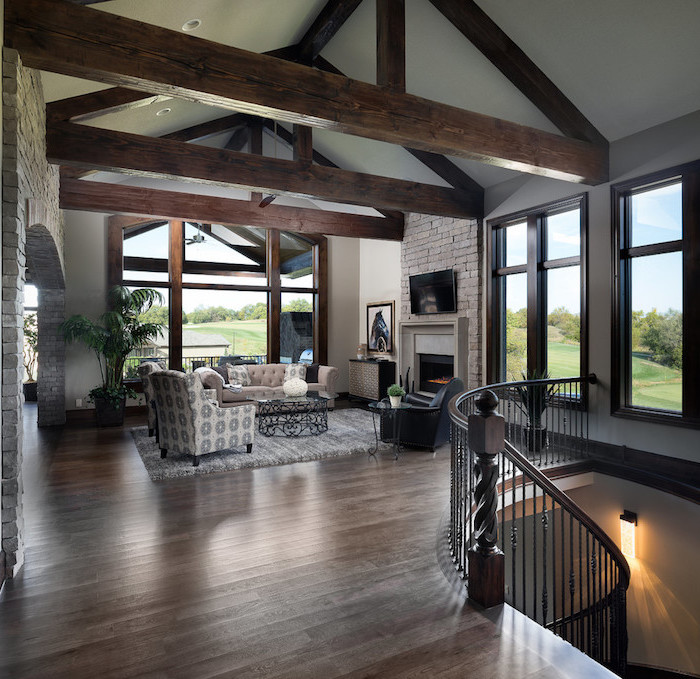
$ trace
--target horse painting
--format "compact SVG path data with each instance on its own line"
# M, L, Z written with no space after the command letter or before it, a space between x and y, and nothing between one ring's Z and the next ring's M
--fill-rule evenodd
M375 312L368 338L368 350L385 353L392 350L391 333L389 326L383 315L385 309L380 309Z

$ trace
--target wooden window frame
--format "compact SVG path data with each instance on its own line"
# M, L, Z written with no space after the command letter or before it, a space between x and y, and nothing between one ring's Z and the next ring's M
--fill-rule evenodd
M301 288L297 289L290 286L282 286L280 271L280 231L267 230L266 245L267 278L266 285L255 286L228 282L240 278L244 282L246 275L251 275L253 267L244 265L237 267L242 273L239 277L230 265L204 262L186 263L184 248L184 225L186 220L157 220L152 218L113 216L108 219L108 288L123 284L131 286L169 289L170 327L169 368L177 370L182 370L182 289L243 291L267 293L268 311L267 363L277 363L280 359L280 321L282 292L302 292ZM131 270L166 270L162 262L157 261L152 269L148 268L148 258L123 257L124 229L156 223L169 223L169 254L167 262L168 281L124 280L123 274L125 262L137 268ZM313 275L313 287L303 289L304 294L313 294L314 361L323 364L328 362L328 268L327 239L323 236L312 234L293 234L310 242L312 249ZM182 280L183 273L202 273L220 275L225 283L189 283Z
M546 329L547 271L579 264L581 280L581 311L580 366L581 376L588 375L588 332L587 299L588 260L587 253L588 211L588 193L583 193L560 200L487 221L487 259L490 269L490 277L486 292L487 300L487 374L490 383L501 381L501 353L504 341L503 304L503 282L508 274L527 273L527 372L546 369ZM578 208L581 212L580 255L552 260L546 259L546 216ZM525 264L505 267L505 249L502 241L505 228L526 221L527 257Z
M700 377L700 357L690 348L700 346L700 311L693 299L693 291L700 288L700 160L611 185L612 261L613 283L612 289L611 356L611 412L613 416L648 422L700 429L700 394L697 389L697 381ZM683 364L682 413L630 405L631 377L631 353L628 349L630 328L630 309L631 261L636 257L682 251L683 271ZM634 247L630 247L630 197L644 189L669 185L678 181L682 183L682 240Z

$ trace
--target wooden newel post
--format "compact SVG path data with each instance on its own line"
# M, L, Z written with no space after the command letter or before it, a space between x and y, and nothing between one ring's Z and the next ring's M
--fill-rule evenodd
M504 553L497 547L498 531L498 495L497 491L498 471L497 455L503 450L505 431L504 418L495 411L499 400L492 391L486 391L476 400L477 412L468 417L468 442L470 450L477 456L474 470L476 481L474 493L474 501L477 506L474 522L476 542L468 553L468 595L470 599L487 608L504 602Z

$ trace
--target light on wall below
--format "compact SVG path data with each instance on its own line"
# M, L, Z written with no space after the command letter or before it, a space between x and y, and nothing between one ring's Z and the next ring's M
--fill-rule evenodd
M624 513L620 515L621 539L621 550L624 555L629 558L635 558L635 534L637 523L637 514L624 509Z

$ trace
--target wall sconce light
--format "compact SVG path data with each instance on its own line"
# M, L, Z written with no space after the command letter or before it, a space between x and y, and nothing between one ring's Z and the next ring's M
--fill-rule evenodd
M621 550L624 555L629 558L635 558L635 532L637 524L637 514L628 510L624 510L623 514L620 515L621 541Z

